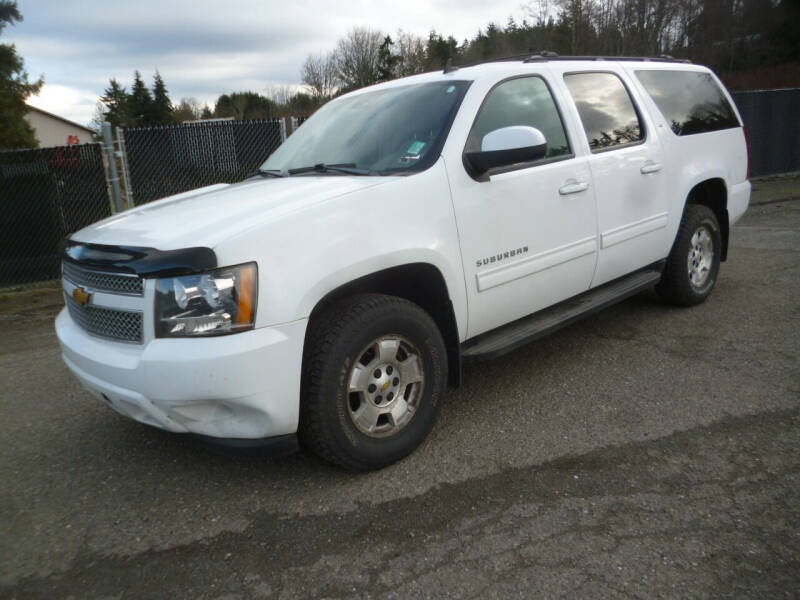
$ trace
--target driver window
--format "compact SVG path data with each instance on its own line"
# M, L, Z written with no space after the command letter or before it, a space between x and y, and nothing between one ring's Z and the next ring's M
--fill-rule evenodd
M528 76L509 80L499 84L489 92L475 121L467 141L465 152L474 152L480 150L481 141L486 134L497 129L510 126L528 126L537 128L543 133L547 141L546 159L571 154L563 124L551 93L545 81L537 76Z

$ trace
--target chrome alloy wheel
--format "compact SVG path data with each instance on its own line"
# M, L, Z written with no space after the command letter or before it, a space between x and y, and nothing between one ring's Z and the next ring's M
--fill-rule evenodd
M372 437L387 437L395 434L409 423L418 408L423 394L424 378L423 362L419 353L408 340L398 335L387 335L376 339L363 349L350 371L348 387L348 405L350 417L360 432Z
M696 288L700 288L706 283L713 264L714 256L714 248L713 239L707 227L701 226L693 234L691 240L691 246L687 258L687 268L690 282Z

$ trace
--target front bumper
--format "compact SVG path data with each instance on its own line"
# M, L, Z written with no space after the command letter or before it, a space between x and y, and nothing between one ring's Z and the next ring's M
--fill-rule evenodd
M255 439L296 433L298 423L302 352L307 319L230 335L202 338L151 339L144 345L128 344L94 337L78 326L64 308L56 319L56 329L64 361L86 389L105 401L116 411L140 422L174 432L187 432L218 438Z

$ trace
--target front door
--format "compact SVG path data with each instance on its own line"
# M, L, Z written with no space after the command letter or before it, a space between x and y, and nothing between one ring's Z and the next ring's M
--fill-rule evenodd
M465 274L469 312L468 338L544 308L588 289L594 272L597 251L596 210L590 172L585 155L576 156L549 86L541 75L532 75L504 80L489 91L478 113L467 140L465 152L479 150L483 136L496 129L518 125L535 127L543 133L547 142L547 155L541 160L495 171L482 181L471 178L462 165L448 165Z

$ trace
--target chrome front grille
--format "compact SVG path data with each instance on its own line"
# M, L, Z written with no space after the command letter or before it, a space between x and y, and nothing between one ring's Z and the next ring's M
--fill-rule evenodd
M114 340L137 343L141 344L143 340L143 314L139 311L123 310L101 307L88 304L82 306L65 294L65 301L72 319L85 330L94 335Z
M144 292L143 279L135 275L105 272L88 269L62 260L62 276L72 283L86 288L90 291L99 291L124 295L142 296Z

